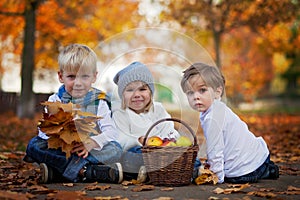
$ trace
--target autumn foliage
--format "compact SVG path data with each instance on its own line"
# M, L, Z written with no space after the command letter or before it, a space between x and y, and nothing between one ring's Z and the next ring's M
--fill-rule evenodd
M97 121L101 118L91 113L80 111L80 106L71 103L65 104L60 103L62 102L43 102L42 105L46 106L48 111L43 113L43 118L39 122L38 126L41 131L45 133L49 136L48 143L48 148L52 148L56 149L61 148L64 153L65 151L67 159L70 155L70 151L72 150L74 143L78 143L86 141L90 137L90 133L96 135L100 133L97 129Z

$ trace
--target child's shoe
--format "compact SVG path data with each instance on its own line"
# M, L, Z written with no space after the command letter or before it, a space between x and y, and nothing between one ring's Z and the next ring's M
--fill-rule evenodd
M123 180L123 172L122 167L120 163L114 163L116 164L108 165L87 165L87 166L85 174L85 181L88 182L93 182L97 181L98 182L117 183L121 183Z
M279 178L279 167L272 162L269 164L269 178L271 179L275 179Z
M42 183L47 183L51 182L51 181L53 178L53 173L52 168L48 167L45 163L40 163L40 172L41 174L39 182Z
M68 182L70 181L65 178L58 172L54 169L48 166L44 163L40 163L40 174L41 174L39 179L39 183L57 183L64 182Z
M146 167L145 166L141 166L139 170L138 176L137 177L137 181L140 183L142 183L146 182L147 176Z

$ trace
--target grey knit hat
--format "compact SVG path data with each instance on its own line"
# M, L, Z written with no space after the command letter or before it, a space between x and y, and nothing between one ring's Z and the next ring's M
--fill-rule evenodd
M120 98L122 99L122 95L125 88L128 84L134 81L141 81L147 84L151 91L153 95L154 93L154 86L152 73L150 71L147 67L147 66L139 62L134 62L129 65L117 73L113 79L114 83L118 85L118 93Z

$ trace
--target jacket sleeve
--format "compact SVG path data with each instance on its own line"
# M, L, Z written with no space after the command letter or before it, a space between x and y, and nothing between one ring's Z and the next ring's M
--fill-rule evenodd
M101 134L94 136L91 137L91 139L95 140L99 146L100 147L96 149L98 150L102 149L102 147L111 141L116 141L119 135L114 122L111 117L111 112L107 104L104 100L100 100L99 103L97 115L103 118L98 121L98 124L101 131Z

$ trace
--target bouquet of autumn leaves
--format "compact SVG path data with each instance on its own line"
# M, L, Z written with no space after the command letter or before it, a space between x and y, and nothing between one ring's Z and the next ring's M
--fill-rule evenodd
M48 142L48 148L52 148L56 149L61 148L62 151L66 153L66 158L70 157L73 144L80 142L84 142L89 139L91 134L95 135L100 134L100 130L96 130L98 129L97 122L101 117L97 116L92 113L80 111L80 106L72 103L64 104L60 102L50 102L46 101L41 103L41 105L46 106L48 112L43 112L43 119L39 120L38 125L39 129L43 132L49 137Z

